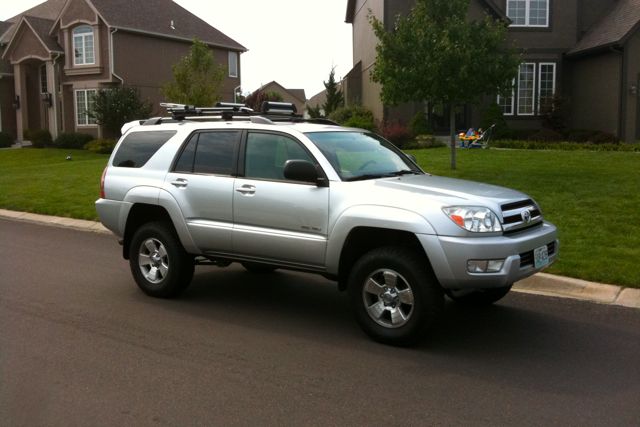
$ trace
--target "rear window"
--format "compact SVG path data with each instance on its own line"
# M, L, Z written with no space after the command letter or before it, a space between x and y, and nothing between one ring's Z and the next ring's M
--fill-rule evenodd
M167 141L177 133L176 131L148 131L146 132L133 132L126 136L113 159L113 166L122 167L138 168L143 166Z

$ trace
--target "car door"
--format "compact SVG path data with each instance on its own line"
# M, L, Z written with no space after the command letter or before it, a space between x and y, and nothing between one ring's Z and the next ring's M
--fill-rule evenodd
M329 188L285 179L283 172L285 161L292 159L307 160L315 163L314 159L299 141L282 133L250 131L246 137L240 173L234 184L233 201L234 226L233 239L234 250L238 255L297 266L322 268L324 260L327 239Z
M208 130L194 133L186 143L176 160L171 172L167 174L164 187L174 198L181 209L190 233L197 247L204 252L229 252L232 248L233 208L233 192L237 159L242 132L238 130Z

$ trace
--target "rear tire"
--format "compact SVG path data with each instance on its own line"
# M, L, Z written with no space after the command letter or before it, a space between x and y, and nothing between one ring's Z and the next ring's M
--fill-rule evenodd
M177 296L190 284L194 271L194 264L193 257L186 253L172 225L162 222L153 222L142 225L134 234L129 249L129 262L134 279L141 290L148 295L161 298L169 298Z
M351 302L359 325L372 339L386 344L403 346L413 344L424 337L427 330L431 327L442 312L443 304L443 293L426 259L415 252L401 247L385 247L372 250L361 257L355 264L350 274L348 288Z
M473 290L465 293L460 293L450 289L445 289L444 291L447 296L459 304L471 307L481 307L493 304L501 299L508 294L512 286L509 285L504 287Z

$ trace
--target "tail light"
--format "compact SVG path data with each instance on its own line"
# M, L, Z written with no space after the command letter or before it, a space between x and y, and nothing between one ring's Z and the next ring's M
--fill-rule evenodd
M104 188L106 172L107 172L107 168L106 166L102 174L100 182L100 198L104 199L106 198Z

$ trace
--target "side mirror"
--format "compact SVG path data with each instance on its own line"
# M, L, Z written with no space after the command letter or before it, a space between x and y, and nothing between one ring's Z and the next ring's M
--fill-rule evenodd
M290 180L311 183L320 186L325 186L326 180L321 178L315 165L308 161L304 160L287 160L284 165L284 171L283 171L285 179Z

